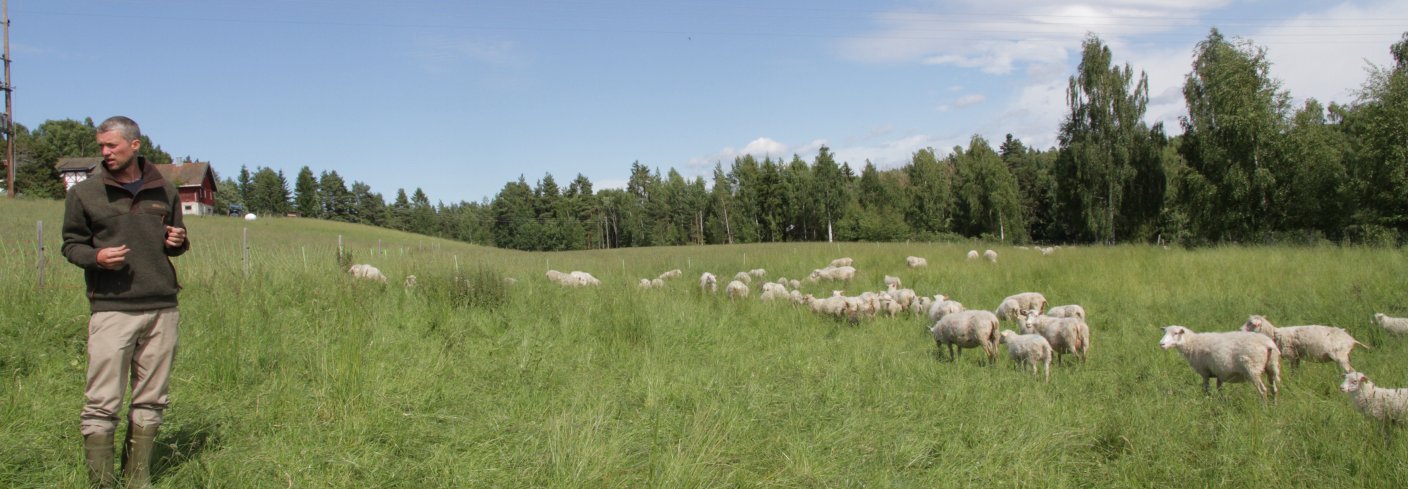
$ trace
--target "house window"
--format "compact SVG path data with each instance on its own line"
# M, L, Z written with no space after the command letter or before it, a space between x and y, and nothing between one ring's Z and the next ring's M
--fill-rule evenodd
M185 206L184 204L184 210L186 211L190 211L192 208L190 204L186 204Z

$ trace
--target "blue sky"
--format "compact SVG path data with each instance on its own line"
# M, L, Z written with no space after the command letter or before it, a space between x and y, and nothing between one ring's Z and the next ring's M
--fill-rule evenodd
M222 176L233 176L241 166L281 169L291 179L303 165L366 183L390 200L398 188L422 188L434 202L481 201L522 175L532 184L550 172L562 186L581 172L599 188L622 186L632 163L708 177L717 161L727 165L739 154L811 159L822 144L857 169L868 160L883 168L901 167L915 151L929 146L945 153L979 133L995 145L1008 132L1037 148L1052 147L1065 106L1065 86L1079 59L1081 38L1092 31L1109 44L1117 60L1149 75L1151 102L1148 117L1177 133L1183 102L1180 91L1196 43L1215 25L1229 37L1245 37L1268 50L1273 75L1294 98L1350 103L1370 64L1389 65L1388 47L1408 28L1408 0L1326 2L1253 0L1023 1L678 1L225 0L12 0L9 5L15 119L32 128L45 120L129 115L171 155L211 162Z

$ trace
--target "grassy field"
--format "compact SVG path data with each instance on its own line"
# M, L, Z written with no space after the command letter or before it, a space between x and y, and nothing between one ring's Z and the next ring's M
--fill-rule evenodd
M1383 387L1408 386L1408 339L1389 336L1369 323L1374 311L1408 316L1404 290L1408 258L1397 249L1066 247L1049 256L1004 245L907 243L777 244L544 253L510 252L366 227L309 220L190 218L191 252L175 260L183 281L181 346L154 473L157 487L1399 487L1408 479L1408 438L1385 443L1337 389L1341 376L1331 363L1286 367L1280 402L1263 407L1250 384L1233 384L1209 397L1179 354L1157 348L1162 326L1179 323L1198 331L1233 330L1254 313L1282 325L1323 323L1344 327L1373 350L1356 350L1353 364ZM61 203L0 201L0 487L81 487L84 483L77 414L82 404L86 312L81 273L59 255ZM938 357L925 320L910 316L849 324L786 305L699 294L697 276L766 267L770 277L799 277L841 255L854 257L859 274L846 293L880 289L883 274L898 275L921 294L944 293L974 308L994 308L1002 297L1022 291L1041 291L1055 304L1080 303L1089 311L1094 346L1089 363L1056 366L1047 385L1003 359L985 367L971 349L954 363ZM389 285L356 282L338 270L335 253L339 234L358 262L374 263L392 279ZM563 289L544 279L546 269L590 271L605 283L599 288ZM635 282L675 267L686 273L662 290L638 290ZM36 288L36 220L45 223L45 288ZM963 260L968 248L993 248L1002 255L998 265ZM928 268L907 270L906 255L927 256ZM495 301L497 276L519 279ZM246 274L241 241L247 229L251 262ZM399 286L407 273L420 278L414 291ZM835 286L818 283L805 291L825 295ZM457 270L479 288L454 285Z

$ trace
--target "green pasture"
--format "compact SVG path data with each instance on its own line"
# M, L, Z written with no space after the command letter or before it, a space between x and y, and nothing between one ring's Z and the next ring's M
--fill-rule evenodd
M1265 407L1250 384L1232 384L1209 397L1179 354L1157 348L1162 326L1178 323L1198 331L1231 330L1256 313L1280 325L1325 324L1343 327L1373 349L1354 352L1353 364L1383 387L1408 386L1408 338L1391 337L1370 323L1375 311L1408 317L1408 259L1398 248L1165 248L1149 246L1065 247L1050 256L997 243L790 243L538 253L499 250L373 228L305 219L188 218L192 249L175 261L182 281L182 338L154 475L157 487L563 487L1401 487L1408 474L1408 437L1385 441L1337 389L1341 376L1334 364L1285 365L1281 399ZM59 254L62 203L0 200L0 467L0 487L81 487L85 484L79 431L87 312L81 273ZM983 367L972 349L953 362L938 356L925 320L913 315L852 322L827 318L787 304L748 300L699 293L698 276L765 268L769 277L799 278L839 256L854 257L859 272L853 283L804 285L805 292L880 290L882 275L896 275L924 296L943 293L973 308L993 309L1008 294L1038 290L1054 304L1080 303L1088 311L1094 344L1089 362L1055 366L1048 385L1006 360ZM352 280L336 263L338 236L357 262L377 265L390 279L386 285ZM567 289L546 281L548 269L589 271L604 282L599 288ZM662 290L639 290L635 283L677 267L685 272ZM963 259L969 248L998 250L998 264ZM906 269L906 255L926 256L928 268ZM37 221L43 221L43 253L36 252ZM419 277L414 290L400 285L409 273Z

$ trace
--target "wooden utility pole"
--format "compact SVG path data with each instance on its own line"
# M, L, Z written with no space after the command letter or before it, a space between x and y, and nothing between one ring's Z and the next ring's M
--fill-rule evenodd
M0 22L3 22L3 36L4 40L3 53L4 74L3 89L5 93L5 111L3 125L3 130L6 142L5 162L8 174L6 181L8 198L15 198L15 183L16 169L13 140L14 136L12 102L11 96L12 88L10 73L10 64L9 33L10 21L8 17L8 0L0 0Z

